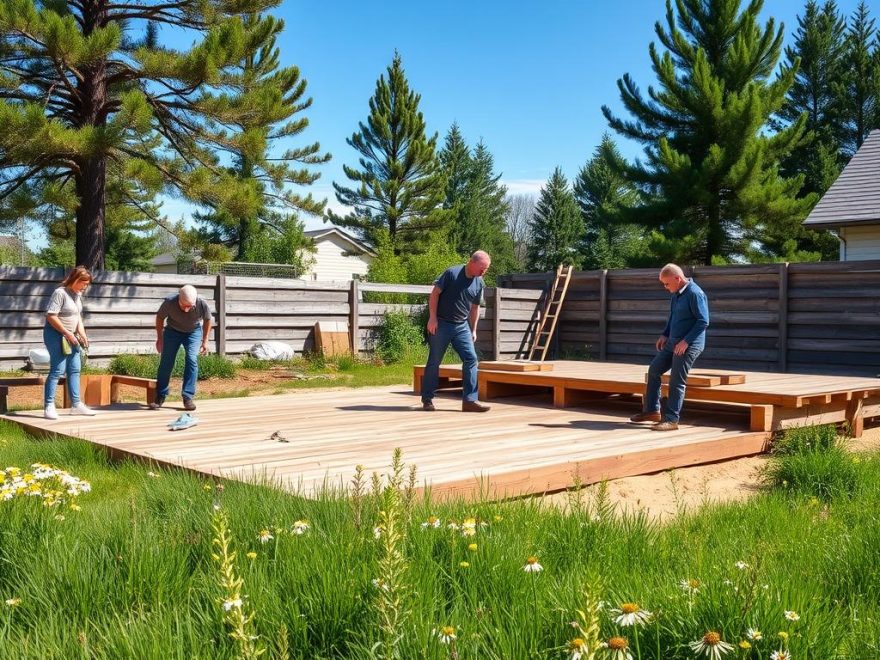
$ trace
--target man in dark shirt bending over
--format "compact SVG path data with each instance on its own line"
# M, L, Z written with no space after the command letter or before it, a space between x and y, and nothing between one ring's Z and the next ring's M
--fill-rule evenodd
M696 359L704 350L706 330L709 324L709 311L706 295L692 279L686 278L681 268L674 264L668 264L661 269L659 279L665 289L672 294L670 315L665 330L655 343L658 353L650 364L645 394L643 398L643 411L629 418L633 423L652 422L652 431L673 431L677 429L685 392L688 373ZM669 393L665 413L661 416L660 406L662 374L670 370Z
M477 402L477 357L474 345L476 338L480 304L484 287L482 276L489 269L491 258L485 251L476 251L466 264L450 267L437 278L429 298L429 319L427 323L429 346L429 355L423 376L421 394L424 411L434 411L433 397L438 385L440 364L450 342L462 361L462 374L463 390L462 412L486 412L490 408Z

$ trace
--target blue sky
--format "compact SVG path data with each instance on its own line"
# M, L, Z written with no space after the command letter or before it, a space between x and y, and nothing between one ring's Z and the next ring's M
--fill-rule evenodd
M410 86L421 95L421 107L429 131L439 133L438 145L451 124L456 121L471 146L482 138L495 157L496 168L511 193L537 192L557 164L571 180L609 129L600 109L604 103L620 114L619 96L615 81L628 71L643 90L654 83L648 52L656 20L666 21L664 0L549 0L539 2L484 0L433 2L390 0L371 2L344 0L287 0L274 12L285 20L286 29L279 42L283 64L300 66L314 104L306 113L311 123L298 142L317 141L334 156L331 162L318 168L323 176L310 188L317 197L327 197L331 208L339 210L330 183L344 181L343 164L356 165L357 153L344 142L366 118L377 78L384 73L396 49L401 55ZM804 0L766 0L763 15L785 23L786 44L791 43L797 15L803 12ZM187 206L175 200L168 200L163 210L174 219L190 214ZM639 154L639 146L619 141L622 152L631 159ZM859 0L837 0L841 11L850 16ZM307 230L325 226L319 218L304 218Z

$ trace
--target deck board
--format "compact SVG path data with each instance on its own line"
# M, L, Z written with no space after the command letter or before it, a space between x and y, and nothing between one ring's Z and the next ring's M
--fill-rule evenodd
M181 412L167 407L155 412L134 404L112 404L94 418L62 416L56 421L42 419L41 411L18 412L3 417L37 433L80 437L116 453L183 467L207 475L257 481L268 480L310 496L323 484L348 484L359 464L369 473L386 471L394 448L401 447L405 462L417 465L420 483L437 495L476 496L487 478L494 497L511 496L561 489L573 483L575 469L581 482L589 482L756 453L762 451L770 434L749 432L747 420L731 422L729 416L700 412L686 418L679 432L662 434L626 422L635 404L556 408L549 397L518 397L499 400L488 414L462 414L455 394L437 397L437 412L422 412L419 400L401 386L339 391L305 392L267 396L198 401L199 425L181 432L169 432L166 425ZM286 444L268 439L276 430L289 440Z

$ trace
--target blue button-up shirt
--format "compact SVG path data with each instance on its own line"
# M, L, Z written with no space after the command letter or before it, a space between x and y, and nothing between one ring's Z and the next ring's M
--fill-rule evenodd
M706 330L709 325L709 311L707 297L701 288L691 279L683 288L671 296L670 315L663 335L672 340L673 344L683 339L692 347L705 348L705 340Z

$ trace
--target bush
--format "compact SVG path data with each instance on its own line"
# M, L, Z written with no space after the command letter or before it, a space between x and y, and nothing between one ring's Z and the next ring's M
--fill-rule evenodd
M400 362L417 352L424 353L423 329L417 325L415 319L404 311L390 311L385 314L381 325L377 330L376 353L385 364Z
M155 378L158 371L160 355L121 354L114 357L111 361L108 369L110 373L124 375L147 378ZM236 365L228 359L216 354L210 354L198 357L198 380L204 380L212 377L227 378L234 378L236 371ZM183 377L184 359L183 351L179 351L172 372L172 377Z
M767 483L773 487L783 489L787 492L828 501L838 497L850 497L857 492L859 485L857 469L853 458L845 449L839 439L834 425L824 425L797 428L788 430L774 443L773 456L767 466L764 476Z

